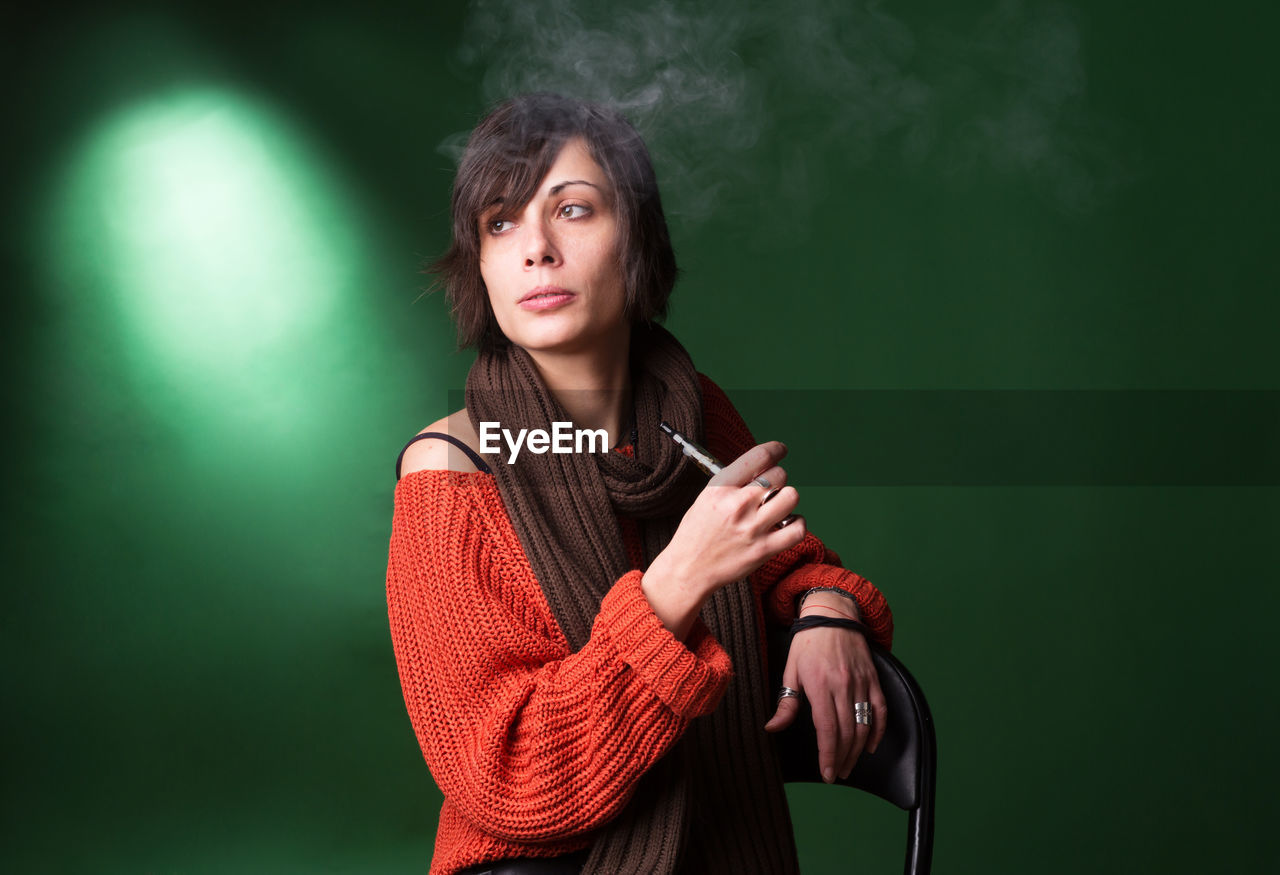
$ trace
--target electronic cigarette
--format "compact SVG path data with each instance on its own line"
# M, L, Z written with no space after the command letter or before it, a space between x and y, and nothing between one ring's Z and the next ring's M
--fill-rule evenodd
M669 423L663 421L659 423L659 428L681 447L683 454L688 457L705 473L710 477L718 475L725 467L704 448L693 442L674 429ZM772 487L768 480L762 477L755 477L754 482L770 492L760 501L762 505L772 499L781 491L781 487ZM787 525L795 519L795 515L789 515L777 524L779 528Z

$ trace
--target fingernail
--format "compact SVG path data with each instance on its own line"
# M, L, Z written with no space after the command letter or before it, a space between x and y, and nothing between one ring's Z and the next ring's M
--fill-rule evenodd
M833 783L834 779L834 770L829 767L824 770L824 779L826 783Z

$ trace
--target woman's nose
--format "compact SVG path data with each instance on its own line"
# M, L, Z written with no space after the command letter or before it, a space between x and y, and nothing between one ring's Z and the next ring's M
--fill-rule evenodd
M560 262L560 255L548 230L540 223L532 223L528 226L529 232L526 240L525 253L525 264L526 268L538 266L554 266Z

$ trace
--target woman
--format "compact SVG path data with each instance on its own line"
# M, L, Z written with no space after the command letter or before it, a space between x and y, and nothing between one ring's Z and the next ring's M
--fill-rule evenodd
M387 583L391 630L406 703L428 766L444 794L431 872L797 872L796 852L779 771L768 735L794 720L800 690L810 700L820 737L819 765L830 782L877 745L887 717L866 641L858 630L824 626L794 636L779 699L768 689L763 626L812 615L860 620L880 644L889 645L893 621L881 595L807 532L776 441L757 445L720 388L696 371L685 349L659 325L677 271L651 165L637 131L611 110L551 95L529 95L503 103L474 129L453 186L453 247L435 266L447 287L463 343L481 347L467 380L466 407L429 426L401 453ZM553 429L556 422L607 433L610 452L536 452L490 436ZM729 463L709 483L656 426L661 419Z

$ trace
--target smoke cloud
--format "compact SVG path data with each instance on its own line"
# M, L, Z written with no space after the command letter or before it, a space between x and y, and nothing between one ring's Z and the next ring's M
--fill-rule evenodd
M934 168L959 185L980 171L1020 178L1067 211L1087 211L1107 196L1119 180L1118 163L1099 123L1083 109L1087 83L1081 59L1080 29L1071 10L1058 4L1002 0L983 18L917 31L868 0L793 0L784 10L718 0L685 6L666 0L636 4L624 10L577 0L473 0L458 52L459 62L478 73L484 98L491 104L524 91L554 91L615 106L636 124L653 152L669 215L689 221L703 220L722 203L725 188L742 182L752 162L744 158L774 126L803 126L780 160L779 177L794 197L805 197L817 183L808 169L808 152L838 144L844 160L857 164L886 153L922 170ZM465 130L446 138L439 150L456 160L466 142Z

